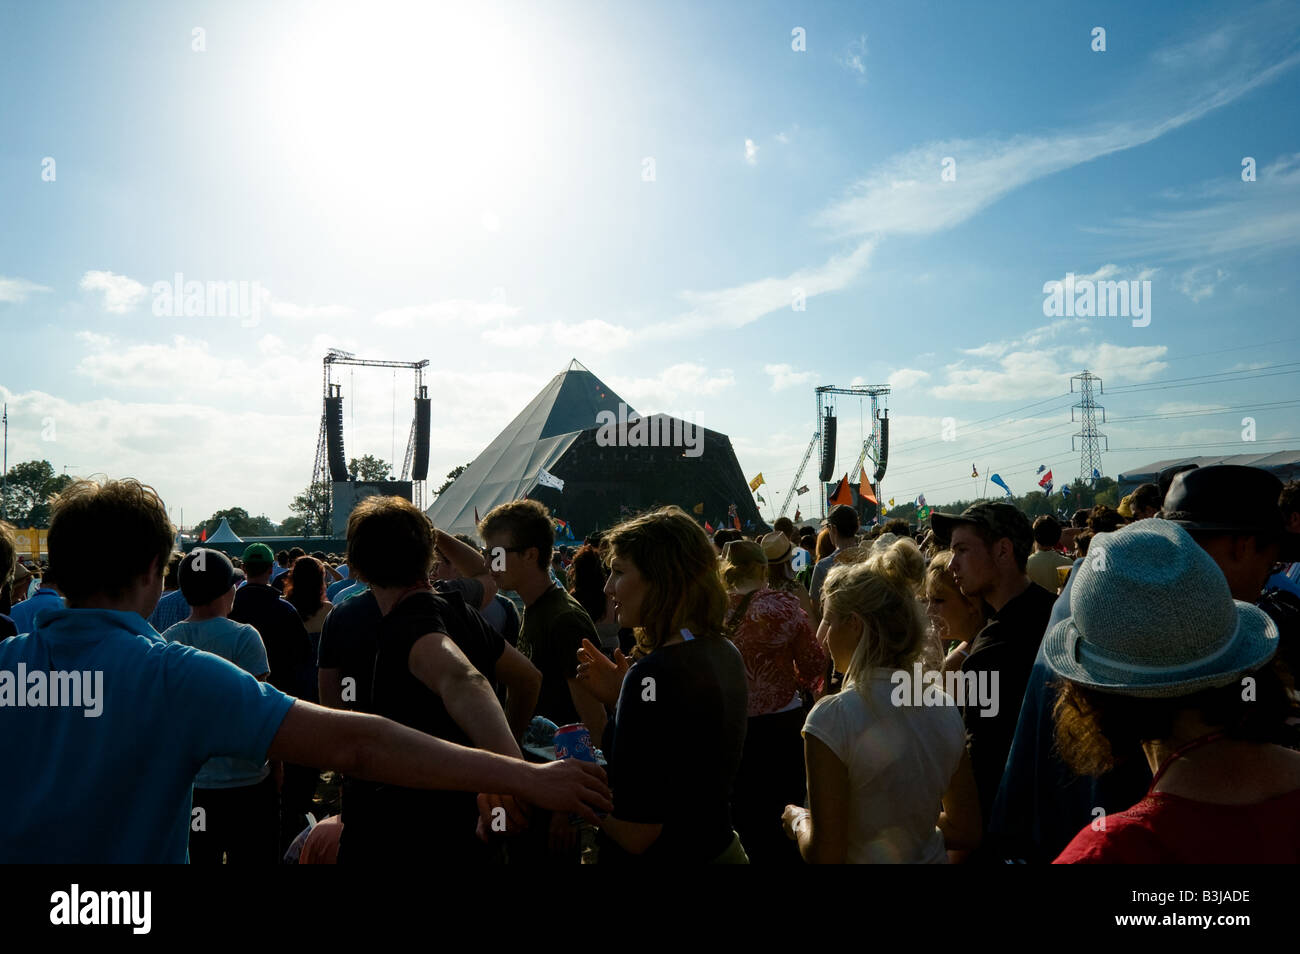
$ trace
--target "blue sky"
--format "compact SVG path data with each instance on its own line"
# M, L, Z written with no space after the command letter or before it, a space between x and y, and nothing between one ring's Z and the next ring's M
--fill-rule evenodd
M280 520L311 475L319 418L321 357L333 345L369 358L432 361L433 475L470 459L574 356L643 412L673 412L730 435L744 472L767 476L766 499L779 504L813 430L815 384L889 383L893 444L883 495L939 502L971 496L970 464L1000 472L1017 493L1031 488L1039 463L1072 477L1069 377L1087 367L1106 382L1106 474L1185 453L1245 453L1297 448L1295 399L1300 346L1296 265L1300 226L1300 7L1282 3L1241 4L1226 12L1209 3L587 4L0 3L0 346L0 396L10 403L10 463L43 456L68 473L134 475L154 484L186 523L233 505ZM350 455L402 456L410 418L411 376L343 371ZM1151 282L1151 320L1045 317L1043 284L1070 274ZM153 284L181 272L187 280L259 283L268 296L258 318L155 315ZM857 400L842 399L838 474L853 465L860 442ZM1164 386L1230 370L1213 384ZM1243 416L1255 418L1255 442L1242 441ZM1254 158L1255 182L1242 181L1243 157ZM1105 28L1106 51L1093 51L1093 28Z

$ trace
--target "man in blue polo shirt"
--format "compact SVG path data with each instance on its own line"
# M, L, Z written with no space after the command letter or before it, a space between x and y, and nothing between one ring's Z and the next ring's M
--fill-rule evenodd
M131 480L77 481L55 498L49 535L50 561L69 606L41 613L34 632L0 641L0 777L18 782L0 785L0 863L184 863L191 821L191 785L200 767L212 757L286 761L334 768L350 775L408 787L482 792L483 823L499 820L489 809L499 793L597 822L596 812L613 809L603 771L574 759L542 766L448 743L381 718L329 710L293 699L217 656L162 639L142 616L157 604L174 535L164 504L151 489ZM100 540L115 540L113 560L103 560Z
M26 599L12 607L9 615L13 622L18 633L30 632L34 627L37 614L46 609L65 607L65 602L58 590L51 570L46 570L41 578L39 589Z

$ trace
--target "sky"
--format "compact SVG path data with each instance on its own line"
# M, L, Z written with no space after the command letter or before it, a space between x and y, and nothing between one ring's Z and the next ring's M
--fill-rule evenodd
M1292 3L957 3L336 3L0 3L0 374L0 398L9 404L9 463L48 458L59 473L140 477L187 526L227 506L282 520L313 473L326 349L397 362L427 359L433 415L430 481L474 457L574 357L642 413L668 412L729 435L746 477L764 473L765 516L780 508L816 426L814 386L890 385L891 448L882 497L942 504L982 493L971 463L1025 493L1045 464L1060 483L1080 474L1080 429L1070 377L1086 370L1102 378L1106 476L1175 456L1299 449L1300 6ZM411 420L412 372L342 368L347 455L402 460ZM1146 315L1050 315L1051 284L1067 278L1138 283ZM184 309L161 291L181 282L238 283L255 309ZM836 476L852 467L871 422L869 404L840 397ZM816 454L804 475L803 515L815 510Z

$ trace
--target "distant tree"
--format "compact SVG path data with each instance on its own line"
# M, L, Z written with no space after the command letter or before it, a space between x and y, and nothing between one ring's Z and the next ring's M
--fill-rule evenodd
M331 486L328 481L320 481L310 486L302 492L295 496L289 507L292 515L303 519L303 534L308 536L315 535L328 535L331 531L331 501L330 494Z
M465 472L472 462L467 462L466 464L457 466L447 474L447 478L440 487L434 491L434 497L435 499L450 486L460 476Z
M76 479L66 474L56 475L50 462L43 460L35 460L14 465L9 470L6 477L3 504L5 519L19 527L48 527L50 513L49 498L64 489Z
M305 535L305 529L306 521L304 517L300 516L290 516L281 523L278 529L278 534L282 536L300 536Z
M393 479L391 465L387 462L370 455L366 455L360 459L352 458L349 462L349 477L355 481L384 481Z

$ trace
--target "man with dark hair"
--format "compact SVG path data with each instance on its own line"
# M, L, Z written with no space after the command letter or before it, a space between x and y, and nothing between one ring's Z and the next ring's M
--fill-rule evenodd
M487 548L490 568L500 588L516 591L526 605L518 644L543 677L536 713L561 726L582 721L587 726L593 739L599 739L607 721L604 707L576 680L577 652L585 638L597 644L600 638L587 612L569 593L551 583L549 567L554 531L547 509L537 501L525 500L498 505L484 517L478 531Z
M1131 495L1130 502L1134 521L1154 517L1160 510L1163 496L1158 485L1150 483L1145 483L1138 486Z
M305 549L295 546L288 551L287 572L277 575L273 574L268 581L273 588L282 594L289 579L294 563L301 557L306 555ZM265 547L266 551L270 553L269 547Z
M1071 525L1074 529L1079 530L1087 529L1089 516L1091 512L1088 508L1081 508L1074 511L1071 520Z
M132 479L104 482L77 481L57 496L52 506L49 546L51 564L69 605L42 615L36 631L0 642L0 674L48 669L53 660L87 689L77 704L7 707L0 737L0 776L24 782L0 786L0 818L23 823L0 825L0 863L184 863L191 824L191 792L196 767L213 757L281 760L332 767L346 773L406 787L510 794L560 812L574 811L595 823L597 810L612 811L602 770L574 759L541 766L447 743L377 717L333 711L288 697L220 657L161 640L142 617L157 604L174 537L164 504L151 489ZM113 540L114 560L103 560L102 541Z
M827 574L833 565L835 553L842 549L853 548L856 544L856 537L860 528L859 514L850 506L841 504L832 509L828 518L827 526L834 549L831 554L815 564L811 579L810 596L816 618L812 620L814 627L818 626L822 617L820 593Z
M884 523L881 529L881 533L891 533L901 538L911 536L911 529L908 521L900 518L891 519Z
M458 581L468 586L434 591L428 579L438 545L455 554L466 569L487 572L480 554L462 542L438 533L425 514L400 496L366 498L353 510L348 523L348 558L355 578L368 584L381 616L371 664L374 676L368 705L358 706L436 737L520 758L518 741L530 720L541 678L532 665L485 622L461 594L483 587L471 576ZM455 864L473 864L488 861L490 854L473 833L478 807L470 794L422 792L347 780L344 795L344 824L339 859L354 863L394 863L413 853ZM507 718L492 688L498 680L506 686L511 716Z
M37 613L49 608L63 608L66 604L56 585L56 580L52 571L47 570L42 573L39 587L36 592L11 608L9 615L18 633L30 632L34 628Z
M164 581L164 594L149 617L149 624L160 634L171 626L187 617L191 609L179 587L179 569L184 555L175 551L169 560Z
M1058 521L1050 515L1040 515L1033 523L1034 548L1026 563L1026 571L1030 579L1053 594L1057 593L1059 587L1057 569L1062 566L1070 566L1072 561L1056 549L1061 539L1062 530Z
M273 583L291 569L289 551L283 548L275 553L275 566L273 567L271 579Z
M1123 523L1123 519L1116 508L1098 504L1093 507L1089 513L1087 521L1087 529L1095 533L1115 532Z
M1033 584L1025 572L1034 537L1028 519L1012 505L999 502L973 505L959 516L935 512L931 519L935 534L954 553L948 568L964 596L982 598L991 611L988 621L973 640L961 670L968 684L992 687L992 709L982 709L968 700L963 712L971 760L986 826L1000 782L1028 680L1055 601L1055 594Z

